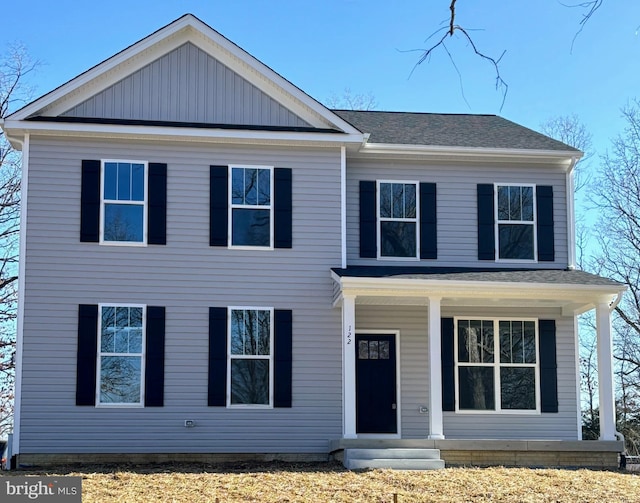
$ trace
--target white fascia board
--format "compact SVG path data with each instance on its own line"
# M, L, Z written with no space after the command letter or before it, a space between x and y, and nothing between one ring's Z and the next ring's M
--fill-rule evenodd
M347 292L354 295L381 296L417 296L468 297L494 299L502 297L528 299L582 300L592 302L598 299L608 298L612 300L621 292L626 290L626 286L558 284L519 282L475 281L440 280L411 278L363 278L343 277L335 279L338 275L334 274L334 280L338 281L343 293Z
M502 160L506 162L515 160L532 162L541 161L559 163L566 166L567 171L576 159L582 158L583 153L575 151L545 150L537 149L515 149L472 147L438 146L397 144L365 143L357 153L366 154L391 155L417 155L426 157L443 158L447 157L479 159L484 158L491 160Z
M135 125L43 122L35 121L18 121L7 119L4 124L4 129L10 141L19 141L25 134L30 133L45 136L101 137L106 138L141 139L154 139L184 141L224 141L245 143L250 142L268 142L284 144L297 143L331 145L359 144L362 140L362 133L354 134L311 132L247 130L229 129L189 128Z

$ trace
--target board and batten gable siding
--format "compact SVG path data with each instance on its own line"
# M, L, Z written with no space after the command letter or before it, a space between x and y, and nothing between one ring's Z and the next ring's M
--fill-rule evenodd
M340 437L342 431L341 344L340 310L332 307L333 284L328 270L340 264L340 149L308 149L138 142L64 141L31 137L26 265L21 453L60 452L121 452L125 445L132 452L326 452L328 439ZM111 409L75 406L75 386L78 304L138 303L166 308L164 407L133 409ZM270 307L293 310L293 407L266 410L207 407L208 360L208 308L228 306ZM167 163L167 244L142 247L108 246L80 242L80 160L101 158L141 160ZM268 165L292 169L293 191L293 245L292 249L238 250L209 246L209 166L233 163ZM184 428L186 418L197 422L194 428Z
M68 117L76 117L225 124L275 126L309 126L309 124L222 63L191 43L186 43L62 114Z
M446 439L514 439L577 440L577 412L575 349L572 317L562 317L557 309L519 309L457 308L442 306L442 317L488 317L518 319L523 318L556 319L556 349L558 369L558 390L559 412L536 414L483 414L443 412L444 430ZM429 432L429 413L420 413L420 407L429 407L429 348L427 332L428 322L428 310L427 306L371 305L356 305L356 332L366 333L366 329L399 331L401 398L401 412L402 438L424 438Z
M566 174L560 169L554 169L547 166L502 164L494 165L477 163L464 165L424 163L417 161L392 159L387 161L363 159L348 159L347 178L347 256L349 265L414 265L456 267L505 267L505 263L478 259L477 234L477 184L487 184L500 183L549 185L553 187L555 261L536 262L535 268L566 268L568 260L566 186ZM360 180L371 181L380 180L429 182L436 183L437 227L437 259L415 261L367 258L360 258L359 199Z

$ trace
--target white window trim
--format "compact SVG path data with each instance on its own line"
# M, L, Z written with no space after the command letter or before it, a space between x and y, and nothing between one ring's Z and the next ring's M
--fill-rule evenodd
M148 242L148 161L119 159L102 159L100 170L100 220L99 245L115 246L138 247L146 247ZM119 163L143 164L144 168L144 199L142 203L135 201L125 201L105 200L104 195L105 179L105 163ZM109 241L104 239L105 203L122 204L134 204L143 206L143 239L141 242L121 241Z
M228 202L229 206L228 219L228 237L227 235L228 248L243 250L274 250L274 170L274 166L256 165L230 164L228 167ZM270 205L256 205L234 204L232 201L233 196L232 191L232 177L234 168L245 169L266 169L270 171ZM269 210L270 214L270 246L233 245L233 209L254 209Z
M505 183L494 183L494 233L496 246L495 247L496 262L505 263L538 263L537 240L537 193L536 184L513 182ZM504 220L499 220L498 215L498 187L508 187L506 186L519 187L532 187L533 191L533 221L528 221ZM500 258L499 224L511 224L515 225L520 224L533 225L533 259L506 259Z
M376 221L377 259L384 261L395 261L414 262L420 260L420 182L411 180L376 180ZM413 222L416 224L416 253L415 257L399 257L383 256L381 253L381 222L388 221ZM405 185L412 184L416 186L416 218L382 218L380 215L380 208L381 184L401 184Z
M146 328L147 306L143 304L111 303L102 303L98 305L98 332L96 358L97 359L96 368L96 394L95 403L96 408L144 408L146 384L145 378L146 362ZM100 400L100 394L101 358L103 354L101 350L102 326L102 311L103 307L113 307L142 308L142 341L141 364L141 372L140 403L102 403ZM103 353L107 355L110 353Z
M491 414L508 415L527 415L532 416L541 414L540 377L539 325L538 318L518 317L482 317L470 315L454 317L454 371L455 393L455 412L460 414L483 415ZM489 410L460 409L459 389L458 332L458 320L469 320L492 321L494 328L494 359L494 363L483 364L479 363L462 363L462 367L488 367L494 369L494 391L495 409ZM502 364L499 360L499 321L515 321L519 322L530 321L534 322L535 330L535 342L536 360L535 364ZM511 367L534 368L535 376L535 389L536 409L501 409L500 376L500 367Z
M274 409L274 396L274 336L275 332L274 319L274 307L238 306L228 306L227 311L227 388L226 392L227 408L242 409ZM246 311L250 310L263 311L270 311L270 348L269 355L231 355L231 320L232 318L231 313L235 310L241 310ZM231 377L231 363L232 359L263 359L269 361L269 404L231 404L231 388L232 384Z

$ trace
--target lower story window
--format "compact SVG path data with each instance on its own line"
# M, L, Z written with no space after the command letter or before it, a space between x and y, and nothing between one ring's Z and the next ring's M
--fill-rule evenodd
M142 404L144 387L143 381L144 369L144 362L145 306L100 305L99 328L98 389L98 404L123 405Z
M268 406L272 405L272 384L273 362L272 358L273 336L273 310L269 308L230 308L229 339L230 379L228 379L230 387L230 405L255 405Z
M539 411L538 329L536 320L472 319L457 319L456 342L456 376L458 400L458 411Z

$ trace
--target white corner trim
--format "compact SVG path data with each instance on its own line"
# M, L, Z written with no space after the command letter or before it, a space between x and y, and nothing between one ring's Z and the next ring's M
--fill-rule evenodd
M346 208L346 184L347 180L346 173L346 147L342 146L341 149L341 183L340 181L341 193L340 197L341 203L341 266L343 269L347 267L347 246L346 219L347 221Z
M579 160L579 157L574 156L566 175L566 190L567 212L568 246L568 269L577 269L576 244L576 231L575 208L575 203L574 170L575 166Z
M19 243L18 288L18 304L15 361L15 386L13 436L13 454L20 454L21 419L23 352L24 345L23 336L24 332L25 294L26 245L27 229L27 206L28 190L30 138L29 134L25 134L22 147L21 180L21 189Z

